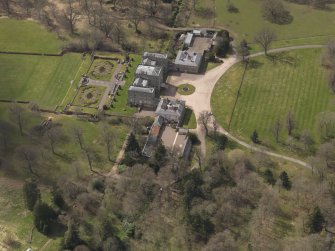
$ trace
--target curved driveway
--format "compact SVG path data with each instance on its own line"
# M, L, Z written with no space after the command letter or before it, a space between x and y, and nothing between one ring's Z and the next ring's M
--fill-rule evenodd
M199 75L183 73L169 76L167 82L172 85L177 86L186 83L192 84L196 87L196 91L191 95L185 96L177 93L175 97L186 101L187 106L191 107L193 110L197 119L202 111L211 111L211 104L210 104L212 92L217 82L226 71L235 64L241 60L234 55L224 60L224 63L207 72L203 75ZM232 135L219 125L219 131L224 134L230 139L235 142L253 151L261 152L270 156L284 160L293 162L311 170L311 166L307 163L297 159L272 152L260 147L252 145L241 140ZM317 48L322 48L322 45L305 45L303 46L295 46L269 50L269 52L278 52L298 49ZM205 155L206 150L204 142L205 142L205 134L203 128L198 125L196 130L202 143L202 151ZM251 54L250 58L264 54L264 52Z

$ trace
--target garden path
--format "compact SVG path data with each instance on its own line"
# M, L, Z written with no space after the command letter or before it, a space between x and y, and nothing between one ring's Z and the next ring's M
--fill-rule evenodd
M111 78L111 80L107 82L107 81L104 83L108 83L108 84L103 96L100 101L98 108L99 110L103 110L103 106L106 104L106 100L107 100L109 96L114 90L115 86L117 86L119 82L119 80L117 77L117 76L120 71L122 64L120 63L119 62L115 69Z

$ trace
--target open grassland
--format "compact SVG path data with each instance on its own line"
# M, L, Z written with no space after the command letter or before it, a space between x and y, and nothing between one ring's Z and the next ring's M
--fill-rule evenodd
M2 54L0 57L0 72L1 78L0 85L1 89L0 96L1 99L9 99L33 101L40 105L41 107L53 109L57 105L61 103L69 88L72 80L74 79L82 61L80 54L66 54L61 57L33 56L9 55Z
M200 0L197 7L199 9L203 8L210 12L216 12L215 23L215 27L220 27L228 29L238 40L245 39L251 43L255 34L264 26L270 27L276 31L279 41L274 43L272 47L278 47L305 44L322 44L330 37L335 37L335 32L334 28L335 20L335 11L334 13L335 4L330 4L330 10L323 10L315 9L309 6L291 3L284 1L283 3L286 9L289 10L293 18L293 23L286 25L281 25L273 24L263 19L261 11L261 1L255 0L236 0L232 3L239 9L239 13L229 13L226 8L227 1L214 1ZM189 25L203 25L209 27L214 23L213 18L203 17L195 11L189 21Z
M317 126L316 124L319 113L326 111L334 111L334 95L332 95L327 84L325 71L320 65L320 49L309 49L307 50L297 50L286 53L276 54L270 59L263 56L254 58L248 66L238 100L235 111L232 117L230 129L233 133L244 138L246 140L250 140L251 133L256 129L258 132L261 140L265 143L274 144L274 137L271 130L276 120L280 120L283 128L280 136L281 142L287 138L286 127L286 117L289 111L293 112L297 127L297 133L305 129L309 130L317 141ZM244 63L239 63L227 72L216 85L211 98L211 104L213 112L216 118L223 127L228 129L229 123L241 81L244 69Z
M49 32L42 26L35 22L31 21L26 21L11 19L4 19L0 19L0 51L24 52L47 53L59 53L62 43L53 33Z

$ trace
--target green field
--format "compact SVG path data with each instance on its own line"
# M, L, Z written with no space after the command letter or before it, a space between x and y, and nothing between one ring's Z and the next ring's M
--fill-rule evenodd
M261 1L257 0L234 0L232 3L239 9L239 13L229 13L226 9L227 1L215 1L199 0L197 9L203 8L212 11L216 10L215 27L227 28L238 40L245 39L249 42L253 42L254 35L264 26L270 27L275 30L278 36L278 42L274 43L273 47L278 47L287 46L295 44L318 44L322 43L329 38L329 35L335 36L334 24L335 20L335 15L333 10L318 10L306 5L300 5L284 1L283 3L286 9L289 10L293 18L293 23L286 25L277 25L264 20L261 13ZM202 25L206 27L211 27L214 23L214 18L202 17L194 12L189 21L189 25ZM334 9L335 3L329 6ZM294 39L291 41L284 41ZM312 39L306 39L307 37ZM214 2L216 6L214 7Z
M10 55L1 54L0 57L0 67L1 81L0 87L2 90L0 93L0 99L11 99L33 101L40 105L41 107L53 109L57 105L61 103L70 86L71 80L73 80L78 70L81 63L81 54L67 54L62 57L32 56Z
M11 19L4 19L0 19L0 51L24 52L47 53L59 53L62 45L62 42L58 39L54 33L49 32L42 26L35 22L31 21L26 21Z
M332 95L326 81L327 77L325 70L320 65L320 49L307 49L303 50L297 50L286 53L276 54L276 59L273 61L263 56L254 58L248 67L238 100L235 111L232 117L230 131L246 140L250 141L250 136L255 128L258 132L262 141L266 143L274 143L274 137L270 131L277 119L281 120L284 128L280 137L282 141L286 139L287 135L285 128L285 121L287 114L291 109L293 113L297 124L298 132L307 129L314 135L316 140L317 132L316 122L319 114L324 111L331 110L335 111L334 102L334 95ZM244 69L243 63L239 63L234 66L223 76L215 87L211 99L211 104L214 115L223 127L228 129L228 126L241 81Z

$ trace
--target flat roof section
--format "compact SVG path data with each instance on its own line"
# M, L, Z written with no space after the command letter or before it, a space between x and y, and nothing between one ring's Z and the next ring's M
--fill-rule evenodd
M197 53L195 52L191 53L187 51L178 51L177 58L176 56L175 63L176 65L180 65L195 66L199 66L201 62L203 54L201 53Z
M160 67L154 66L138 65L137 69L136 70L136 74L141 75L158 76L160 76L162 68Z

